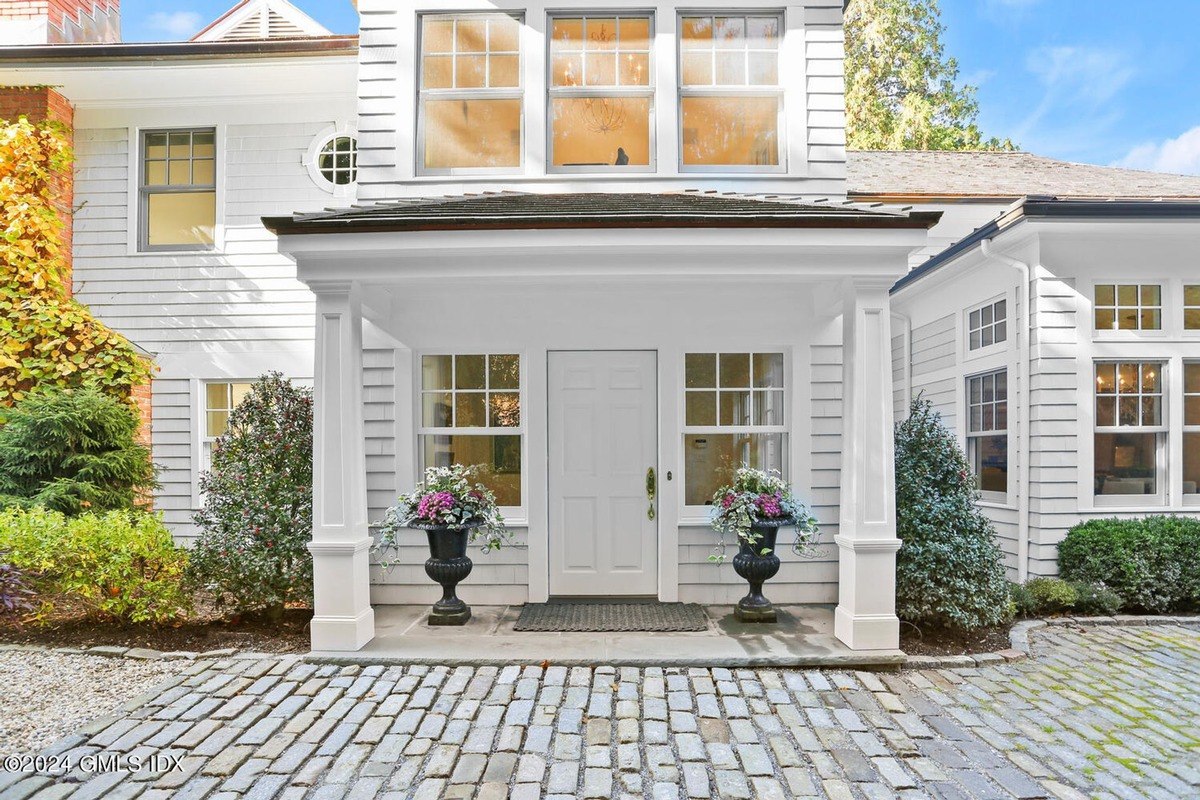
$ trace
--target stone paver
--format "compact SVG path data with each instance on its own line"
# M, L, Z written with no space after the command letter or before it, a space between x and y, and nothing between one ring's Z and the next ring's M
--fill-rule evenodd
M1180 798L1200 795L1200 631L1172 625L1047 628L1032 637L1032 660L903 673L703 668L356 666L309 665L294 657L225 659L195 663L183 682L48 749L76 766L69 774L0 773L0 798L50 797L409 798L790 798ZM79 759L94 755L136 757L159 772L122 763L123 772L86 771ZM153 755L182 757L179 771L148 761Z

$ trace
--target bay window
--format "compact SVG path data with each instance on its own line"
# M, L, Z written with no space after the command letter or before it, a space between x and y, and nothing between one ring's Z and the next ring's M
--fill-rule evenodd
M521 381L520 358L517 354L424 355L421 360L421 382L419 443L422 468L461 465L482 467L478 480L495 494L498 505L512 508L522 505L522 441L524 426L521 410Z
M763 470L774 470L786 475L787 420L785 415L786 393L784 371L784 354L779 352L737 353L690 353L685 356L684 486L685 506L708 505L717 489L730 482L736 469L747 466Z
M679 72L681 169L699 169L736 166L748 170L774 171L782 165L781 140L782 90L779 77L779 45L783 19L778 15L684 15L680 17Z
M550 128L550 167L565 170L647 170L653 167L653 71L651 65L651 18L645 14L630 16L560 16L551 18L549 100Z
M1200 495L1200 362L1186 362L1184 366L1184 420L1183 443L1183 494L1188 495Z
M985 499L1004 501L1007 495L1008 479L1007 374L1005 369L967 378L967 407L968 413L967 454L976 478L976 485Z
M1098 496L1122 495L1161 496L1163 492L1163 460L1161 453L1165 439L1163 399L1163 363L1154 361L1102 362L1095 364L1095 405L1094 470L1095 492Z
M487 13L422 15L421 20L419 107L420 171L429 174L445 174L458 171L512 170L521 167L523 143L523 101L520 47L520 20L507 14Z

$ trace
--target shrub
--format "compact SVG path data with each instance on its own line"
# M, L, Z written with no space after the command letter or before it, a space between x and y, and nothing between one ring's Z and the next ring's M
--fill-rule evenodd
M218 604L236 611L269 610L276 615L287 602L312 602L312 559L307 549L312 527L312 395L309 389L294 386L277 372L261 377L230 416L227 430L215 441L211 470L200 477L204 505L194 518L202 531L191 557L193 579L214 595Z
M1200 520L1160 515L1139 519L1095 519L1073 527L1059 546L1059 568L1063 578L1104 585L1121 597L1128 608L1154 613L1191 609L1200 606Z
M1012 583L1009 587L1012 604L1015 616L1023 618L1037 616L1038 612L1037 606L1032 594L1024 584Z
M1079 594L1073 585L1061 579L1045 577L1031 579L1025 585L1025 589L1031 598L1034 610L1036 615L1060 614L1072 610L1075 606L1079 599Z
M1123 605L1123 600L1118 594L1102 584L1093 584L1085 582L1072 582L1071 585L1077 593L1077 600L1073 610L1082 615L1097 615L1110 616L1119 612Z
M29 396L14 408L0 431L0 505L43 506L72 516L86 510L101 511L133 508L138 495L149 492L155 485L155 470L148 450L136 441L139 420L130 405L93 389L50 391Z
M0 513L0 551L5 551L12 565L25 573L40 605L40 616L46 617L59 601L79 606L90 615L110 617L130 622L164 622L184 614L190 609L190 598L183 581L187 558L186 550L176 546L159 517L136 511L114 511L102 514L87 513L71 518L51 509L36 508L10 508Z
M23 571L11 564L6 554L0 554L0 614L11 614L33 609L31 599L33 594L27 584Z
M896 427L897 532L903 544L897 556L897 612L901 618L914 624L970 630L999 624L1011 618L1012 610L1007 582L991 524L975 506L976 495L969 465L954 436L945 428L927 400L918 397L912 404L909 417Z

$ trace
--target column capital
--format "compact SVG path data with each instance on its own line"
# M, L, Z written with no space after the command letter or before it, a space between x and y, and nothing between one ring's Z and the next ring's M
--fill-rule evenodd
M349 280L320 279L307 281L308 288L319 298L327 297L332 298L342 295L349 296L357 288L357 282Z

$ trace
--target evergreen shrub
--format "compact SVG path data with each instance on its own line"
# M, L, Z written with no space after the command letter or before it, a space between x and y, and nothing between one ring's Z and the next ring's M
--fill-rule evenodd
M1002 561L992 525L975 506L977 494L967 459L927 399L914 399L907 419L896 426L896 448L897 532L903 543L897 556L897 611L900 618L915 625L970 630L1001 624L1012 619L1013 610Z

